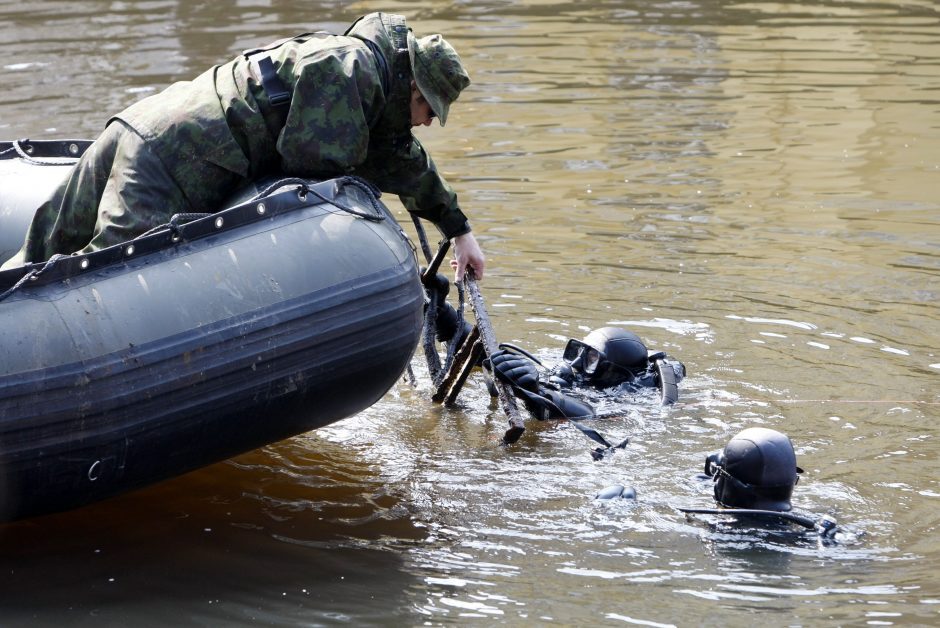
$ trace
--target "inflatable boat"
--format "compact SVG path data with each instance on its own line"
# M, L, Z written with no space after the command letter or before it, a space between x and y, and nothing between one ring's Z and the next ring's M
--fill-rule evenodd
M70 255L0 273L0 518L8 520L72 508L171 477L342 419L370 406L385 394L407 367L422 330L424 297L413 247L370 185L353 177L320 182L284 180L245 192L242 200L216 213L168 225L131 241L86 255ZM85 141L23 142L0 142L0 256L5 260L19 248L33 211L63 178L88 145Z

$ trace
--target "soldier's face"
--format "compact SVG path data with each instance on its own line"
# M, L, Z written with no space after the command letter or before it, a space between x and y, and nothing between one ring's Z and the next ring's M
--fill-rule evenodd
M427 101L418 89L413 80L412 87L410 107L411 113L411 122L413 127L420 126L429 126L434 118L435 115Z

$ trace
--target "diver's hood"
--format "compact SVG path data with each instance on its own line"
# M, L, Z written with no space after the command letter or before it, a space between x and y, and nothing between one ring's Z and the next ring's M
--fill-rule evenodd
M707 457L705 472L715 478L714 493L716 501L724 507L762 510L791 511L791 495L802 471L796 464L796 456L791 442L784 434L765 428L750 428L741 432L730 441L722 454Z

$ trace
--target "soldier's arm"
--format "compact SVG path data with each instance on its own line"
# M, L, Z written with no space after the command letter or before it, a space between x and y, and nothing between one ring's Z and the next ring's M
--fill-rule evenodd
M383 191L396 194L409 212L434 223L445 237L453 238L470 232L470 224L459 206L456 193L439 172L432 158L415 137L408 146L395 151L377 151L375 155L370 155L370 179Z

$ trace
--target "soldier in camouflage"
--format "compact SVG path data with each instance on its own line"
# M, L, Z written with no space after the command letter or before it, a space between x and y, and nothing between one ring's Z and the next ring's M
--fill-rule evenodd
M429 125L435 116L444 126L450 106L471 82L455 50L439 35L416 38L401 16L374 12L359 19L341 37L323 33L303 35L248 52L189 81L175 83L163 92L140 101L109 120L104 132L83 156L71 174L35 214L21 249L3 268L45 260L57 253L90 252L123 242L167 222L174 213L216 212L233 192L252 179L276 173L312 178L329 178L345 174L360 175L385 192L397 194L408 211L435 224L444 236L453 240L458 281L469 266L478 278L483 277L484 257L459 206L455 192L441 176L429 154L411 132L414 126ZM284 93L272 94L280 86Z

